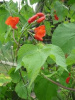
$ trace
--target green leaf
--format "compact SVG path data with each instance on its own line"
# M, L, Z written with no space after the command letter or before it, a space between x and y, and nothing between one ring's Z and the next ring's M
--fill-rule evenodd
M9 13L5 8L1 7L0 8L0 35L1 33L0 37L2 37L2 36L6 34L2 34L6 32L8 26L5 24L6 19L9 17ZM1 41L1 38L0 39Z
M41 0L30 0L30 3L33 4L39 2Z
M55 63L54 60L49 57L47 59L47 63L50 64L54 64Z
M72 78L70 80L68 85L66 82L66 78L69 77L69 73L68 73L65 71L63 71L63 74L59 76L58 75L58 79L59 83L63 85L63 86L70 87L71 86L73 81ZM70 69L70 71L71 71L71 70Z
M70 11L71 10L75 11L75 3L70 7Z
M38 99L39 100L53 100L51 99L57 95L57 90L58 86L50 82L42 77L38 77L35 82L34 89L36 95Z
M0 74L0 86L1 86L10 82L11 82L11 78L10 77L3 74Z
M11 68L9 72L9 74L12 80L12 82L17 83L20 81L21 77L19 74L19 71L16 71L15 73L15 68Z
M65 20L64 19L66 15L67 17L68 11L68 7L62 4L61 2L57 1L56 0L54 7L54 8L56 11L57 16L59 17L59 21Z
M65 59L64 54L61 49L57 46L53 45L44 45L40 43L41 44L36 45L30 44L26 44L22 46L19 50L18 55L18 64L17 69L19 69L22 65L27 69L28 75L30 79L30 86L35 79L40 71L41 68L44 64L48 56L49 56L55 61L57 65L61 66L63 69L67 70L66 67L66 63Z
M75 3L75 0L69 0L68 3L68 4L72 4Z
M46 21L45 20L44 24L46 28L46 34L50 36L51 34L51 29L50 22Z
M70 65L75 64L75 48L74 51L73 49L71 53L66 60L67 64Z
M26 20L27 20L34 15L33 8L29 7L31 6L25 5L21 8L20 13Z
M41 68L45 62L47 58L47 55L43 52L41 48L38 48L38 46L32 46L36 48L33 48L33 52L28 53L24 56L22 60L24 64L24 65L27 69L29 78L31 79L31 83L30 84L34 81L38 74Z
M18 54L18 64L17 68L18 70L21 66L21 63L22 59L26 54L33 53L35 51L37 47L36 47L32 44L30 44L26 45L28 44L24 45L19 49Z
M28 90L26 86L25 86L23 82L20 82L16 85L15 90L19 97L23 98L21 99L26 99L30 97L29 96L31 90ZM27 91L28 91L28 92L27 93ZM27 98L27 96L28 96L28 97ZM28 100L29 100L30 99L28 99Z
M75 24L73 23L69 23L67 24L62 24L57 27L54 32L52 38L52 43L55 45L59 46L61 49L62 47L62 49L65 53L70 52L74 47L75 49Z
M11 14L12 12L13 11L19 12L18 11L18 2L13 2L13 0L8 1L10 2L7 1L5 6L6 8L7 9L8 9ZM14 8L15 9L13 9L13 8Z
M45 51L46 55L50 56L56 63L56 64L60 66L64 69L66 70L66 65L67 67L65 60L64 54L62 50L57 46L50 44L49 46L49 44L45 46L47 48L43 49L47 51ZM60 61L60 59L61 59L61 60Z

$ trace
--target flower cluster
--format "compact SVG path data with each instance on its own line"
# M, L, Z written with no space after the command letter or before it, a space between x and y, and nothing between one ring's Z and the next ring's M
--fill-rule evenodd
M16 25L17 25L19 21L19 17L15 17L9 16L5 22L5 24L10 25L13 29L17 29Z
M37 23L41 23L44 19L45 21L45 15L42 13L40 12L38 13L30 18L29 17L28 23L30 24L36 20Z
M66 79L66 83L68 84L69 83L71 74L69 72L69 75Z
M46 34L45 25L42 25L34 29L34 34L35 32L34 38L39 41L43 41L43 38ZM45 21L45 17L44 13L38 12L40 13L38 13L30 18L29 17L28 23L30 24L35 21L38 23L41 23L44 19Z
M34 33L35 33L34 38L40 41L43 41L43 38L45 36L46 33L45 26L44 25L42 25L34 29ZM13 29L17 29L17 26L16 26L18 23L19 22L19 17L12 17L12 16L9 16L5 22L5 24L10 25ZM28 21L29 24L36 20L37 23L41 23L43 20L45 20L45 16L44 13L41 13L41 12L38 13L30 18L29 19ZM37 19L37 20L36 19Z
M46 34L45 26L43 25L40 26L34 29L34 34L35 32L34 38L39 41L43 41L43 38ZM45 20L45 16L44 13L40 12L38 13L30 18L29 17L28 23L30 24L36 20L37 23L40 23ZM17 25L19 21L19 17L15 17L9 16L6 21L5 23L8 25L10 25L13 29L17 29L16 25ZM55 20L59 20L58 15L57 17L56 12L55 10L55 15L54 16Z
M46 34L45 25L42 25L34 29L34 34L35 32L34 38L40 41L43 41L43 38Z

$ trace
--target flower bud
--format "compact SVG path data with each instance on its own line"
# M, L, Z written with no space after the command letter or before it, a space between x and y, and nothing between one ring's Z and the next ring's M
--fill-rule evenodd
M37 20L37 23L41 23L44 19L45 21L45 16L42 17Z
M44 14L44 13L39 12L39 13L36 14L40 17L46 16Z
M37 17L39 16L35 15L33 16L30 18L29 18L28 22L29 24L33 22L37 19Z
M59 17L55 14L54 16L55 20L59 20Z

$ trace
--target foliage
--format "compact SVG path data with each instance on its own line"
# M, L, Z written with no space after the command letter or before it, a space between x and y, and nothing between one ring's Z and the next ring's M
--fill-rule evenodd
M37 96L39 100L47 100L51 99L57 95L57 92L58 86L55 86L57 85L50 83L52 82L47 82L49 81L41 77L38 77L35 82L34 90L36 94L36 96ZM42 98L41 96L42 94ZM43 83L43 84L42 85L42 83ZM46 88L46 86L47 86L47 87ZM53 91L52 92L52 90L53 90Z
M0 75L0 100L56 100L75 100L75 92L74 94L75 88L75 80L74 82L75 76L75 1L73 0L30 0L30 4L29 6L28 0L23 0L21 1L21 5L16 2L15 4L12 0L8 2L4 0L3 1L3 2L0 6L0 66L1 70ZM36 2L37 4L34 12L33 6Z
M57 29L56 27L56 31L55 29L52 39L52 43L56 45L57 45L62 48L62 50L66 53L71 52L71 50L75 48L74 42L75 42L74 38L75 39L74 35L75 37L74 33L75 35L75 27L74 29L75 24L73 23L68 23L66 24L61 24L60 27L59 25ZM65 33L65 34L62 33L66 32ZM60 40L61 40L61 41L60 42ZM63 40L64 40L64 41L63 42ZM56 43L56 41L57 41L57 42ZM69 49L69 47L70 47L70 48Z

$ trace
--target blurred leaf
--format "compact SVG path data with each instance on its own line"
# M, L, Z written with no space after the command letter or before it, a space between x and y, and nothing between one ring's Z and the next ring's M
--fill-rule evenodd
M33 16L34 12L33 13L33 8L29 7L31 6L25 5L21 8L20 13L24 18L25 16L26 21L27 20L31 17Z
M62 50L66 53L70 52L74 47L75 49L75 24L73 23L69 23L67 24L60 24L55 30L52 37L52 43L62 48Z
M4 34L6 31L8 26L5 24L6 19L9 17L9 13L5 8L1 7L0 8L0 32L1 36L0 34L0 40L4 39L2 37L6 34Z
M19 97L21 97L23 99L29 99L30 96L29 95L31 91L29 88L29 91L23 82L20 82L16 85L15 90ZM28 91L28 92L27 93L27 91ZM27 96L28 96L28 97L27 98Z
M68 3L68 4L72 4L75 3L75 0L69 0Z
M21 77L19 73L19 71L16 71L15 73L15 68L11 68L9 72L9 74L11 78L14 83L18 83L20 81Z
M30 44L26 44L22 46L19 50L18 55L18 64L17 69L19 69L22 65L26 68L27 68L28 75L31 81L30 84L31 85L33 81L34 81L38 74L41 68L45 62L48 56L49 56L55 61L57 65L61 66L63 69L68 70L66 69L66 65L65 61L66 63L64 55L62 51L59 47L52 45L44 45L40 43L41 44L36 45Z
M68 7L61 3L62 2L56 1L54 7L55 10L58 17L59 17L59 21L61 21L65 19L65 15L66 17L68 13Z
M68 65L70 65L75 64L75 49L73 49L71 53L68 57L66 61Z
M46 28L46 34L50 36L51 34L51 29L50 22L46 21L45 20L44 24Z
M30 3L33 4L38 2L42 0L30 0Z
M6 6L8 10L9 8L9 12L12 13L12 11L18 12L18 2L13 2L13 0L8 1L10 2L6 2ZM13 10L13 8L14 8L14 9Z
M10 77L3 74L0 74L0 86L4 86L3 85L8 83L11 82L11 78Z
M54 64L55 63L54 60L49 57L47 59L47 63L50 64Z
M74 4L70 7L70 11L71 10L75 11L75 4Z
M72 83L72 79L71 77L68 85L66 82L66 78L69 77L69 73L68 73L65 71L62 72L64 73L60 75L62 76L58 76L59 83L67 87L70 87Z
M53 97L57 96L57 90L58 86L45 79L42 77L38 77L35 81L34 90L36 95L39 100L52 100Z

